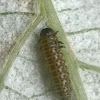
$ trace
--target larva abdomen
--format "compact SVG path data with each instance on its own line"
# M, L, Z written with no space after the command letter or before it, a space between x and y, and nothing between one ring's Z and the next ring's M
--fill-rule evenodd
M43 54L49 70L51 76L55 84L57 91L62 99L62 100L67 99L67 100L71 100L70 97L70 82L69 75L66 68L68 68L65 65L61 52L60 43L63 44L62 42L58 41L56 36L56 32L50 28L46 28L42 30L40 34L40 41L41 49Z

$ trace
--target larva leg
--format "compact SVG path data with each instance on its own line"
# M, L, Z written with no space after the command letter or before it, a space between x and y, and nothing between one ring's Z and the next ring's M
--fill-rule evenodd
M58 42L58 43L63 44L65 44L63 42L59 41Z
M67 48L64 46L59 46L59 48Z
M56 31L54 34L56 35L59 31Z

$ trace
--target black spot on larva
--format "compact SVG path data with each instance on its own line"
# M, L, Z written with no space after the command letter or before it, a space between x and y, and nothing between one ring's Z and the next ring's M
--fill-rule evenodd
M48 35L54 33L54 31L50 28L46 28L42 30L40 34L41 35Z
M63 60L63 56L61 52L61 48L59 48L61 44L63 44L62 42L58 41L58 38L56 37L56 33L58 33L53 30L54 29L48 28L46 28L42 30L40 34L40 40L41 50L43 54L43 56L47 64L49 71L50 74L53 82L54 82L56 90L57 90L57 92L60 96L60 98L64 98L60 100L66 100L67 97L67 100L71 100L70 95L71 94L70 91L71 89L70 84L70 80L69 75L67 71L66 64L65 66L65 61ZM61 69L61 71L58 70ZM64 47L63 45L62 47Z

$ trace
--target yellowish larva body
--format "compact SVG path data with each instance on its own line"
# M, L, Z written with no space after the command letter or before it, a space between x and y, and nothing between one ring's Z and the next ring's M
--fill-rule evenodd
M60 43L63 43L59 41L58 40L56 36L56 32L55 32L50 28L46 28L42 30L40 34L40 43L42 52L48 67L49 71L50 74L54 82L55 86L57 90L57 91L62 99L60 100L70 100L71 97L70 92L70 82L69 75L67 71L67 67L65 65L65 61L64 63L63 57L61 52Z

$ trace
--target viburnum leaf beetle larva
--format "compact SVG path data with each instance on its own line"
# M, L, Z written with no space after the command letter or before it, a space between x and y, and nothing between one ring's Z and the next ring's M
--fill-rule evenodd
M61 49L62 48L64 47L62 42L60 40L59 42L56 36L57 32L56 33L53 29L49 28L46 28L42 30L40 34L40 42L41 48L44 58L46 62L51 76L54 82L55 86L57 90L57 94L58 92L61 98L61 100L71 100L71 96L70 89L71 91L69 75L67 71L67 66L66 68L65 63L62 56Z

